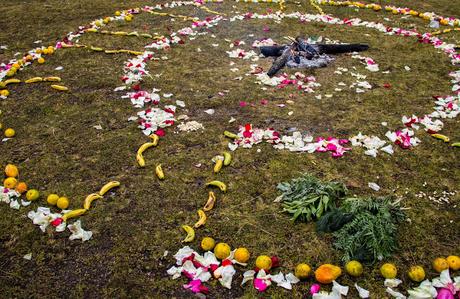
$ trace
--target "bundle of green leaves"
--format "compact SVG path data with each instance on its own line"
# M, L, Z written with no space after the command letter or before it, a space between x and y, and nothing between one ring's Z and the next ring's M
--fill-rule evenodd
M321 232L332 232L335 239L334 246L338 249L344 251L343 261L356 260L371 263L381 260L390 256L397 248L397 241L395 237L397 232L397 225L405 219L405 213L401 210L399 201L395 201L390 197L383 197L379 198L349 198L345 200L341 206L330 211L323 216L316 224L317 230Z
M292 220L296 221L297 220L305 222L320 218L325 213L335 206L337 200L346 195L347 189L343 183L335 182L323 182L317 178L309 174L304 174L300 177L294 179L289 182L285 182L278 184L277 188L283 193L280 197L283 207L283 211L292 214Z

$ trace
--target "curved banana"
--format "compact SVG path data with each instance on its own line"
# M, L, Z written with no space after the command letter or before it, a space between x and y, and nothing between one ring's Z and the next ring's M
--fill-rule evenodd
M128 35L128 32L120 31L116 31L118 32L113 32L113 35L117 35L122 36Z
M233 139L237 139L238 137L237 135L228 131L224 131L224 132L223 134L227 137Z
M222 154L224 157L223 165L226 166L230 165L232 160L232 157L230 153L228 152L223 152Z
M199 216L199 220L194 224L194 228L198 228L202 226L206 223L207 219L207 217L204 211L200 209L197 212Z
M150 147L154 146L156 144L149 142L141 145L137 152L136 159L140 167L144 167L145 165L145 160L143 157L143 152Z
M148 137L152 139L152 143L154 143L154 146L157 146L159 141L159 136L155 134L150 134L152 135L148 135L150 136Z
M185 231L188 234L182 242L192 242L194 240L195 236L195 232L193 228L187 225L182 225L182 227Z
M8 79L4 81L5 86L6 85L13 84L17 84L21 82L21 80L17 79Z
M90 208L91 204L94 200L103 198L100 194L96 193L92 193L85 198L83 207L87 210Z
M140 36L146 38L153 38L153 36L149 34L145 33L141 33Z
M106 184L100 189L99 194L100 195L102 196L107 193L110 189L120 186L120 182L116 181L112 181Z
M455 142L457 143L454 143L450 146L456 147L460 147L460 142Z
M203 211L210 211L214 206L216 201L216 197L214 193L215 192L209 191L209 194L208 199L204 207L203 206Z
M156 174L159 179L162 180L166 177L165 176L161 166L161 164L160 164L156 166L155 171Z
M33 83L42 82L44 81L42 77L34 77L32 78L31 78L27 80L23 81L27 84Z
M227 190L227 188L226 184L220 181L214 180L216 181L212 181L206 184L206 186L215 186L219 188L222 192L226 192Z
M107 54L115 54L120 52L117 50L105 50L104 52Z
M217 158L215 164L214 169L214 173L218 173L221 169L223 165L223 160L219 158Z
M437 134L437 133L435 134L431 134L431 136L437 139L439 139L445 142L449 142L450 141L449 137L442 134Z
M52 88L60 91L68 91L69 89L67 87L60 85L51 85Z
M69 212L66 213L61 217L63 221L67 221L68 219L77 217L83 215L85 212L86 214L87 209L76 209L78 210L73 210Z
M61 78L56 76L49 76L51 77L47 77L43 78L43 81L48 82L61 82Z

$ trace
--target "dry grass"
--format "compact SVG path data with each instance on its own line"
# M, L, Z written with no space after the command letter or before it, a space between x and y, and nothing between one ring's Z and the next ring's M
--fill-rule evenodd
M358 149L340 159L334 159L325 154L296 154L272 149L269 145L260 145L261 152L241 149L235 152L233 165L217 176L212 174L211 158L226 148L227 140L221 135L224 130L236 131L238 124L249 122L261 127L271 126L282 132L292 127L310 131L317 135L349 136L360 131L384 134L386 129L379 124L386 120L391 128L399 127L401 115L431 113L433 94L446 94L450 89L447 73L453 69L444 55L411 39L383 36L369 29L284 22L280 24L252 21L223 23L210 31L217 37L204 36L166 52L170 60L149 63L151 73L163 73L160 78L145 79L145 89L157 87L186 102L185 114L204 125L206 132L173 134L171 129L158 148L146 153L147 167L139 170L134 159L135 149L147 140L134 124L126 120L136 112L130 103L111 90L118 85L126 55L111 56L79 49L60 50L43 65L33 66L20 74L19 78L60 74L71 93L55 93L45 85L16 86L8 99L0 102L3 123L18 130L18 138L1 144L0 166L11 162L19 165L24 180L44 194L55 192L69 196L72 200L71 207L78 207L85 195L99 189L105 182L115 179L123 182L120 189L82 218L84 226L94 232L94 238L88 242L68 241L68 234L41 233L27 218L24 212L17 212L1 204L0 237L0 292L4 298L47 297L190 297L190 293L182 290L181 283L168 278L165 271L174 261L162 257L165 250L173 252L182 246L180 224L196 222L196 210L204 204L207 194L203 184L208 180L217 178L229 183L229 193L219 196L217 207L210 215L208 223L192 246L197 247L202 236L208 235L236 246L245 246L254 254L276 254L283 260L283 271L292 271L295 264L306 261L313 266L326 262L340 262L340 253L333 249L330 236L315 234L313 224L293 224L272 201L277 195L276 184L294 177L303 172L311 172L322 178L342 180L350 186L353 194L372 195L367 183L373 180L383 187L381 194L394 194L402 197L412 223L402 226L398 237L401 249L393 258L403 273L412 263L419 263L431 270L430 261L438 255L460 254L458 193L450 205L437 205L413 195L421 190L427 193L458 190L460 176L458 152L425 134L420 134L423 143L412 151L397 150L393 157L383 154L376 159L366 156ZM320 100L289 88L276 92L259 90L252 77L237 81L230 80L237 75L229 70L228 45L223 38L244 40L249 46L254 39L266 36L279 41L286 35L294 36L300 33L324 36L344 42L366 42L372 47L366 54L378 62L381 68L391 70L391 75L369 74L368 81L376 87L391 82L393 89L376 88L362 96L351 92L337 93L333 98ZM10 47L0 55L0 61L7 60L16 52L30 49L39 38L47 45L75 28L100 16L112 15L115 10L143 5L142 1L45 1L43 5L28 4L5 0L2 8L6 13L1 21L0 43ZM322 85L315 94L330 93L340 82L351 83L350 77L332 74L336 67L356 67L362 73L368 74L356 60L341 55L331 68L309 71ZM168 28L182 28L184 21L140 14L132 23L111 25L113 29L165 33ZM413 26L423 32L429 30L423 21L361 10L325 7L325 11L341 17L359 16L364 19L378 20L385 16L403 27ZM146 42L142 39L87 34L81 38L81 43L115 48L119 47L140 50ZM361 286L370 289L375 298L384 298L384 289L376 267L368 267L364 276L357 281ZM258 297L250 287L240 288L236 284L230 292L213 284L210 298ZM416 2L413 7L448 15L457 13L449 0ZM310 284L303 284L291 292L273 287L265 296L273 298L302 298ZM226 3L209 7L230 13L234 4L240 12L249 10L264 11L267 6ZM460 140L458 120L448 120L444 132L454 140ZM156 179L153 168L161 160L167 177L162 183ZM205 16L203 11L188 7L174 10L181 14ZM248 71L250 62L236 61L242 73ZM314 10L309 6L289 5L287 10ZM285 103L291 93L294 103L282 109L275 104ZM240 100L255 103L255 107L239 107ZM33 252L32 261L23 260L22 255ZM217 114L210 116L202 111L214 108ZM345 276L340 282L351 285L353 281ZM270 100L267 106L257 104L263 98ZM221 90L230 90L224 98L217 95ZM58 74L53 68L63 65L65 70ZM403 274L404 287L413 286ZM267 60L258 62L266 68L271 62ZM232 124L226 123L231 116L238 120ZM267 25L271 30L264 33L262 25ZM405 72L404 65L409 65L413 71ZM104 130L94 130L94 125L101 125ZM406 1L390 1L404 6ZM31 206L45 205L43 200Z

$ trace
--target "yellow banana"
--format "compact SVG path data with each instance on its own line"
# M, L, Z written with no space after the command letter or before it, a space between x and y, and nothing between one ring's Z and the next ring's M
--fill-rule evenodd
M31 78L27 80L23 81L27 84L41 82L43 82L43 78L41 77L34 77L32 78Z
M85 208L83 209L89 209L91 205L91 204L94 200L103 198L100 194L96 193L92 193L85 198L83 207Z
M99 194L100 195L102 196L107 193L110 189L120 186L120 182L116 181L112 181L106 184L100 189Z
M143 54L143 52L138 51L128 50L127 54L128 52L129 54L138 56Z
M224 135L229 138L233 139L237 139L238 137L237 135L228 131L224 131Z
M223 164L225 166L227 166L231 164L232 158L231 154L228 152L223 152L224 159Z
M202 226L206 223L207 217L204 211L200 209L200 210L197 211L197 212L199 216L199 220L194 224L194 228L198 228Z
M97 47L95 47L91 46L90 49L94 51L99 52L103 51L103 48Z
M60 85L51 85L52 88L60 91L68 91L69 89L67 87Z
M113 32L114 35L125 36L123 35L128 35L128 33L126 32L120 31L116 31L118 32Z
M203 206L203 211L210 211L214 206L216 201L216 197L214 193L215 192L210 191L209 194L208 199L204 207Z
M47 77L43 78L43 81L48 82L61 82L61 78L56 76L49 76L51 77Z
M4 89L6 86L7 85L3 82L0 82L0 89Z
M63 221L67 221L68 219L77 217L83 215L85 212L86 214L87 209L76 209L78 210L73 210L69 212L66 213L61 217Z
M457 143L454 143L450 146L456 147L460 147L460 142L455 142Z
M221 169L223 165L223 163L222 159L218 158L217 158L215 163L214 170L213 168L214 173L218 173Z
M140 167L144 167L145 165L145 160L143 156L143 152L150 147L154 146L154 143L149 142L141 145L137 152L136 159Z
M165 177L164 173L162 169L161 164L160 164L156 166L155 170L157 177L161 180L163 180Z
M193 228L187 225L182 225L182 227L185 231L188 234L182 242L192 242L194 240L195 236L195 232Z
M104 52L107 54L114 54L118 53L118 50L105 50Z
M449 142L450 141L449 137L441 134L439 134L435 133L437 134L431 134L431 136L437 139L439 139L445 142Z
M153 142L155 147L158 143L159 141L159 136L155 134L153 134L148 137L152 139L152 144Z
M147 38L152 38L152 35L145 33L143 33L139 35L142 37Z
M226 192L227 190L227 188L226 184L220 181L214 180L216 181L212 181L206 184L206 186L215 186L219 188L222 192Z
M13 84L17 84L21 82L21 80L17 79L8 79L4 81L5 86L6 85Z
M94 33L98 32L98 30L93 28L88 28L90 29L86 29L86 32Z
M130 36L135 36L139 37L139 33L135 31L133 32L131 32L126 35Z

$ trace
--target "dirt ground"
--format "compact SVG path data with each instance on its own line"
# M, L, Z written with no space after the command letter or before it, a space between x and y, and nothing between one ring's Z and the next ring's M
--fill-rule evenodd
M401 127L401 115L428 115L433 109L432 95L448 95L451 89L449 72L456 69L445 55L413 38L383 35L371 29L284 20L280 25L272 21L251 20L238 22L223 22L205 34L163 53L169 59L149 62L150 73L162 75L146 78L142 86L147 89L158 88L185 102L187 106L179 112L203 124L205 131L175 133L170 127L158 147L145 153L147 167L138 168L135 158L136 149L148 139L129 118L138 111L113 88L120 86L127 54L109 55L81 49L61 49L48 58L45 64L31 66L17 75L19 79L52 75L61 76L70 93L57 93L44 84L14 86L7 100L0 100L0 122L16 130L18 137L0 144L0 167L10 162L19 166L22 179L42 193L42 199L17 212L0 203L0 298L124 298L190 298L192 293L181 288L185 280L172 281L165 272L175 262L170 255L183 246L181 225L196 222L196 212L207 200L206 182L217 178L228 183L229 193L219 195L217 206L191 246L197 249L202 237L209 236L235 247L247 247L253 255L265 254L280 256L284 273L292 271L297 263L307 262L314 267L326 262L340 263L341 253L333 248L331 236L316 234L314 224L293 223L274 200L279 194L275 186L306 171L326 180L341 180L348 186L352 195L393 195L401 198L411 222L401 225L397 236L400 249L391 259L403 273L413 264L422 264L431 278L435 274L431 267L433 258L460 253L460 168L459 151L419 130L421 144L410 150L397 149L393 155L380 154L377 158L367 157L359 147L338 160L327 154L307 154L276 150L267 144L235 151L233 164L216 175L212 171L212 158L227 148L228 140L221 133L226 130L236 132L240 124L251 123L259 127L272 127L283 133L295 128L308 131L317 136L352 136L359 132L383 135L388 129ZM246 78L251 62L228 58L229 43L224 39L245 41L247 49L256 38L269 37L282 43L284 37L299 34L321 36L344 42L369 43L370 49L365 54L378 62L381 70L390 70L391 74L365 73L374 89L361 95L351 91L333 92L339 82L351 83L352 77L333 73L338 67L364 69L358 61L341 54L329 68L305 71L321 84L312 95L290 88L261 90L251 77ZM7 62L17 52L23 53L37 46L34 41L41 40L43 45L51 45L77 27L120 10L154 4L144 1L56 1L21 1L3 0L0 22L0 44L9 48L0 52L0 62ZM71 198L70 208L78 208L87 194L97 191L105 182L117 180L123 184L81 218L85 228L94 232L89 242L68 241L69 233L41 232L27 217L27 211L46 204L46 194L57 193ZM238 271L231 291L214 283L210 285L210 298L305 298L311 282L299 284L289 291L272 286L265 294L257 294L250 286L240 287L243 271ZM324 11L338 17L359 18L426 32L433 31L426 22L417 18L395 16L390 13L323 6ZM109 30L166 34L185 26L188 21L140 13L131 23L109 23ZM142 51L147 43L143 38L113 36L87 33L79 39L82 44ZM379 1L460 18L459 1L437 0L410 2L400 1ZM377 265L365 266L365 274L356 280L343 275L339 282L349 285L357 284L370 290L373 298L385 298L385 290ZM249 11L262 12L279 8L274 4L246 4L226 1L221 4L208 4L209 8L232 15ZM442 133L460 142L459 119L448 119ZM203 18L213 15L195 7L188 6L166 11ZM446 204L436 204L427 197L415 196L421 191L435 198L444 191L456 192ZM317 12L309 4L288 2L287 11ZM161 162L167 176L163 182L157 179L153 167ZM445 36L445 40L460 44L460 31ZM383 188L377 193L370 189L367 182L376 182ZM404 288L416 286L402 273ZM267 69L272 61L263 58L257 63ZM333 98L316 99L314 95L333 93ZM205 109L215 109L215 115L205 114ZM231 79L240 75L246 77L240 82ZM241 100L255 104L240 107ZM259 105L262 99L268 99L268 105ZM392 89L382 88L385 83L391 83ZM32 252L31 261L22 257ZM240 68L239 73L231 72L232 67ZM349 299L358 297L353 289ZM232 116L237 121L227 123Z

